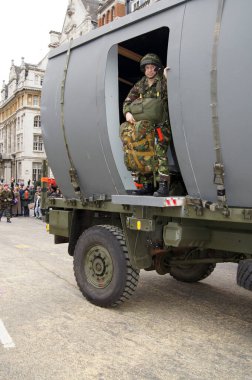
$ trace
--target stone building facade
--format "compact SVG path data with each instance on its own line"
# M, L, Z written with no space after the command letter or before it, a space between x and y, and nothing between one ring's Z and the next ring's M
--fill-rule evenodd
M39 180L41 176L42 162L46 157L45 155L41 131L40 116L40 105L41 91L46 64L46 59L42 60L38 65L27 64L22 57L21 66L15 65L13 60L11 65L8 84L3 83L1 91L0 110L0 177L1 181L10 182L12 177L17 181L26 183L29 180Z
M40 113L40 102L43 79L47 63L47 56L38 64L28 64L22 59L20 66L16 65L12 62L10 69L9 79L7 83L3 82L0 100L0 181L10 182L12 177L19 182L38 181L41 177L42 163L46 156L41 132ZM52 49L68 41L88 32L97 26L97 13L99 4L99 0L69 0L65 18L61 33L57 32L50 32L50 43L49 47Z
M97 14L98 23L98 27L100 27L104 25L109 23L117 18L125 16L126 12L126 4L125 0L103 0L105 1L100 1L100 3Z
M26 183L30 180L34 181L40 179L42 168L42 161L46 158L41 131L40 114L40 102L43 79L47 63L47 56L37 64L30 64L25 62L23 57L20 65L15 65L13 61L10 68L9 79L7 83L3 82L0 99L0 181L10 182L12 177L17 181ZM69 0L63 25L62 32L51 31L49 48L52 49L60 45L87 33L98 26L102 26L118 18L147 6L158 0Z
M120 17L122 17L129 13L139 10L159 0L100 0L99 3L100 3L97 14L98 24L98 28Z
M68 41L72 38L74 39L89 32L91 30L97 27L97 14L100 0L70 0L67 9L66 14L61 33L52 31L50 34L51 38L51 42L49 46L52 48L56 47Z
M127 13L131 13L141 9L159 0L126 0L126 3Z

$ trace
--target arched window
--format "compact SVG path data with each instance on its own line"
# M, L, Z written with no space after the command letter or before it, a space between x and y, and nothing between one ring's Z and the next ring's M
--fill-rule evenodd
M36 128L41 127L41 124L40 115L38 115L34 117L34 127Z
M110 10L108 10L106 16L106 23L109 23L110 21Z
M115 7L113 6L111 10L111 21L113 21L115 17Z
M102 25L105 25L105 13L102 18Z

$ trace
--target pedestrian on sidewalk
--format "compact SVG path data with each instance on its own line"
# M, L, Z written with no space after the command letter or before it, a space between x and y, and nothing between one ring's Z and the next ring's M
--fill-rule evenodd
M23 193L21 197L22 202L24 210L24 217L28 217L30 216L29 205L31 201L31 198L30 193L28 189L29 188L25 188Z
M10 189L8 185L9 184L5 184L3 188L0 193L0 222L2 217L5 214L8 223L11 223L11 207L13 199L13 193Z
M21 215L21 202L20 198L19 187L15 185L13 193L14 195L14 196L12 208L12 216L15 217L19 217L17 216Z

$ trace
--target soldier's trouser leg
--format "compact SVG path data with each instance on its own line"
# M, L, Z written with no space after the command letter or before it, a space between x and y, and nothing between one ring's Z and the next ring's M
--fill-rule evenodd
M1 209L0 212L0 222L3 215L4 211L4 210Z
M153 173L147 174L143 174L139 173L138 176L138 183L141 184L149 184L153 185Z
M170 141L171 135L170 127L168 123L165 123L161 126L160 126L162 139L157 138L156 147L156 153L158 161L158 171L157 175L159 182L159 187L157 191L152 194L156 197L168 196L169 194L169 183L170 185L169 167L167 153Z
M158 162L158 174L160 177L160 175L164 177L169 175L169 169L168 158L167 153L170 142L171 136L171 132L170 125L166 122L161 125L160 127L163 139L162 138L161 142L159 138L156 139L156 145L155 150Z
M7 207L5 210L5 215L7 219L7 222L9 222L11 218L11 207Z
M133 172L132 175L134 183L137 189L137 190L132 192L131 194L138 195L152 195L154 191L153 182L153 177L152 173L146 174L137 173Z

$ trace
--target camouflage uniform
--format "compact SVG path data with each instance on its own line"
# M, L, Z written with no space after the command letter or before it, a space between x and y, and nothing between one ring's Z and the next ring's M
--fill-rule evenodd
M123 110L124 116L129 111L137 121L138 117L132 108L132 103L140 99L160 99L163 107L162 112L156 114L153 120L140 120L133 124L126 122L121 125L120 130L120 136L124 146L125 158L125 163L128 170L133 172L138 178L138 183L142 184L147 183L153 183L153 174L158 181L160 175L169 175L169 170L167 152L171 136L171 132L168 111L167 86L167 81L161 74L156 76L152 85L148 87L148 80L145 76L138 82L134 86L129 93L123 104ZM134 165L134 153L137 158L141 165ZM131 142L138 142L138 144L127 144L131 137ZM143 156L139 152L144 152Z
M11 214L11 207L13 199L13 197L12 192L8 189L9 190L5 189L0 192L0 221L4 213L6 217L8 222L10 222Z

